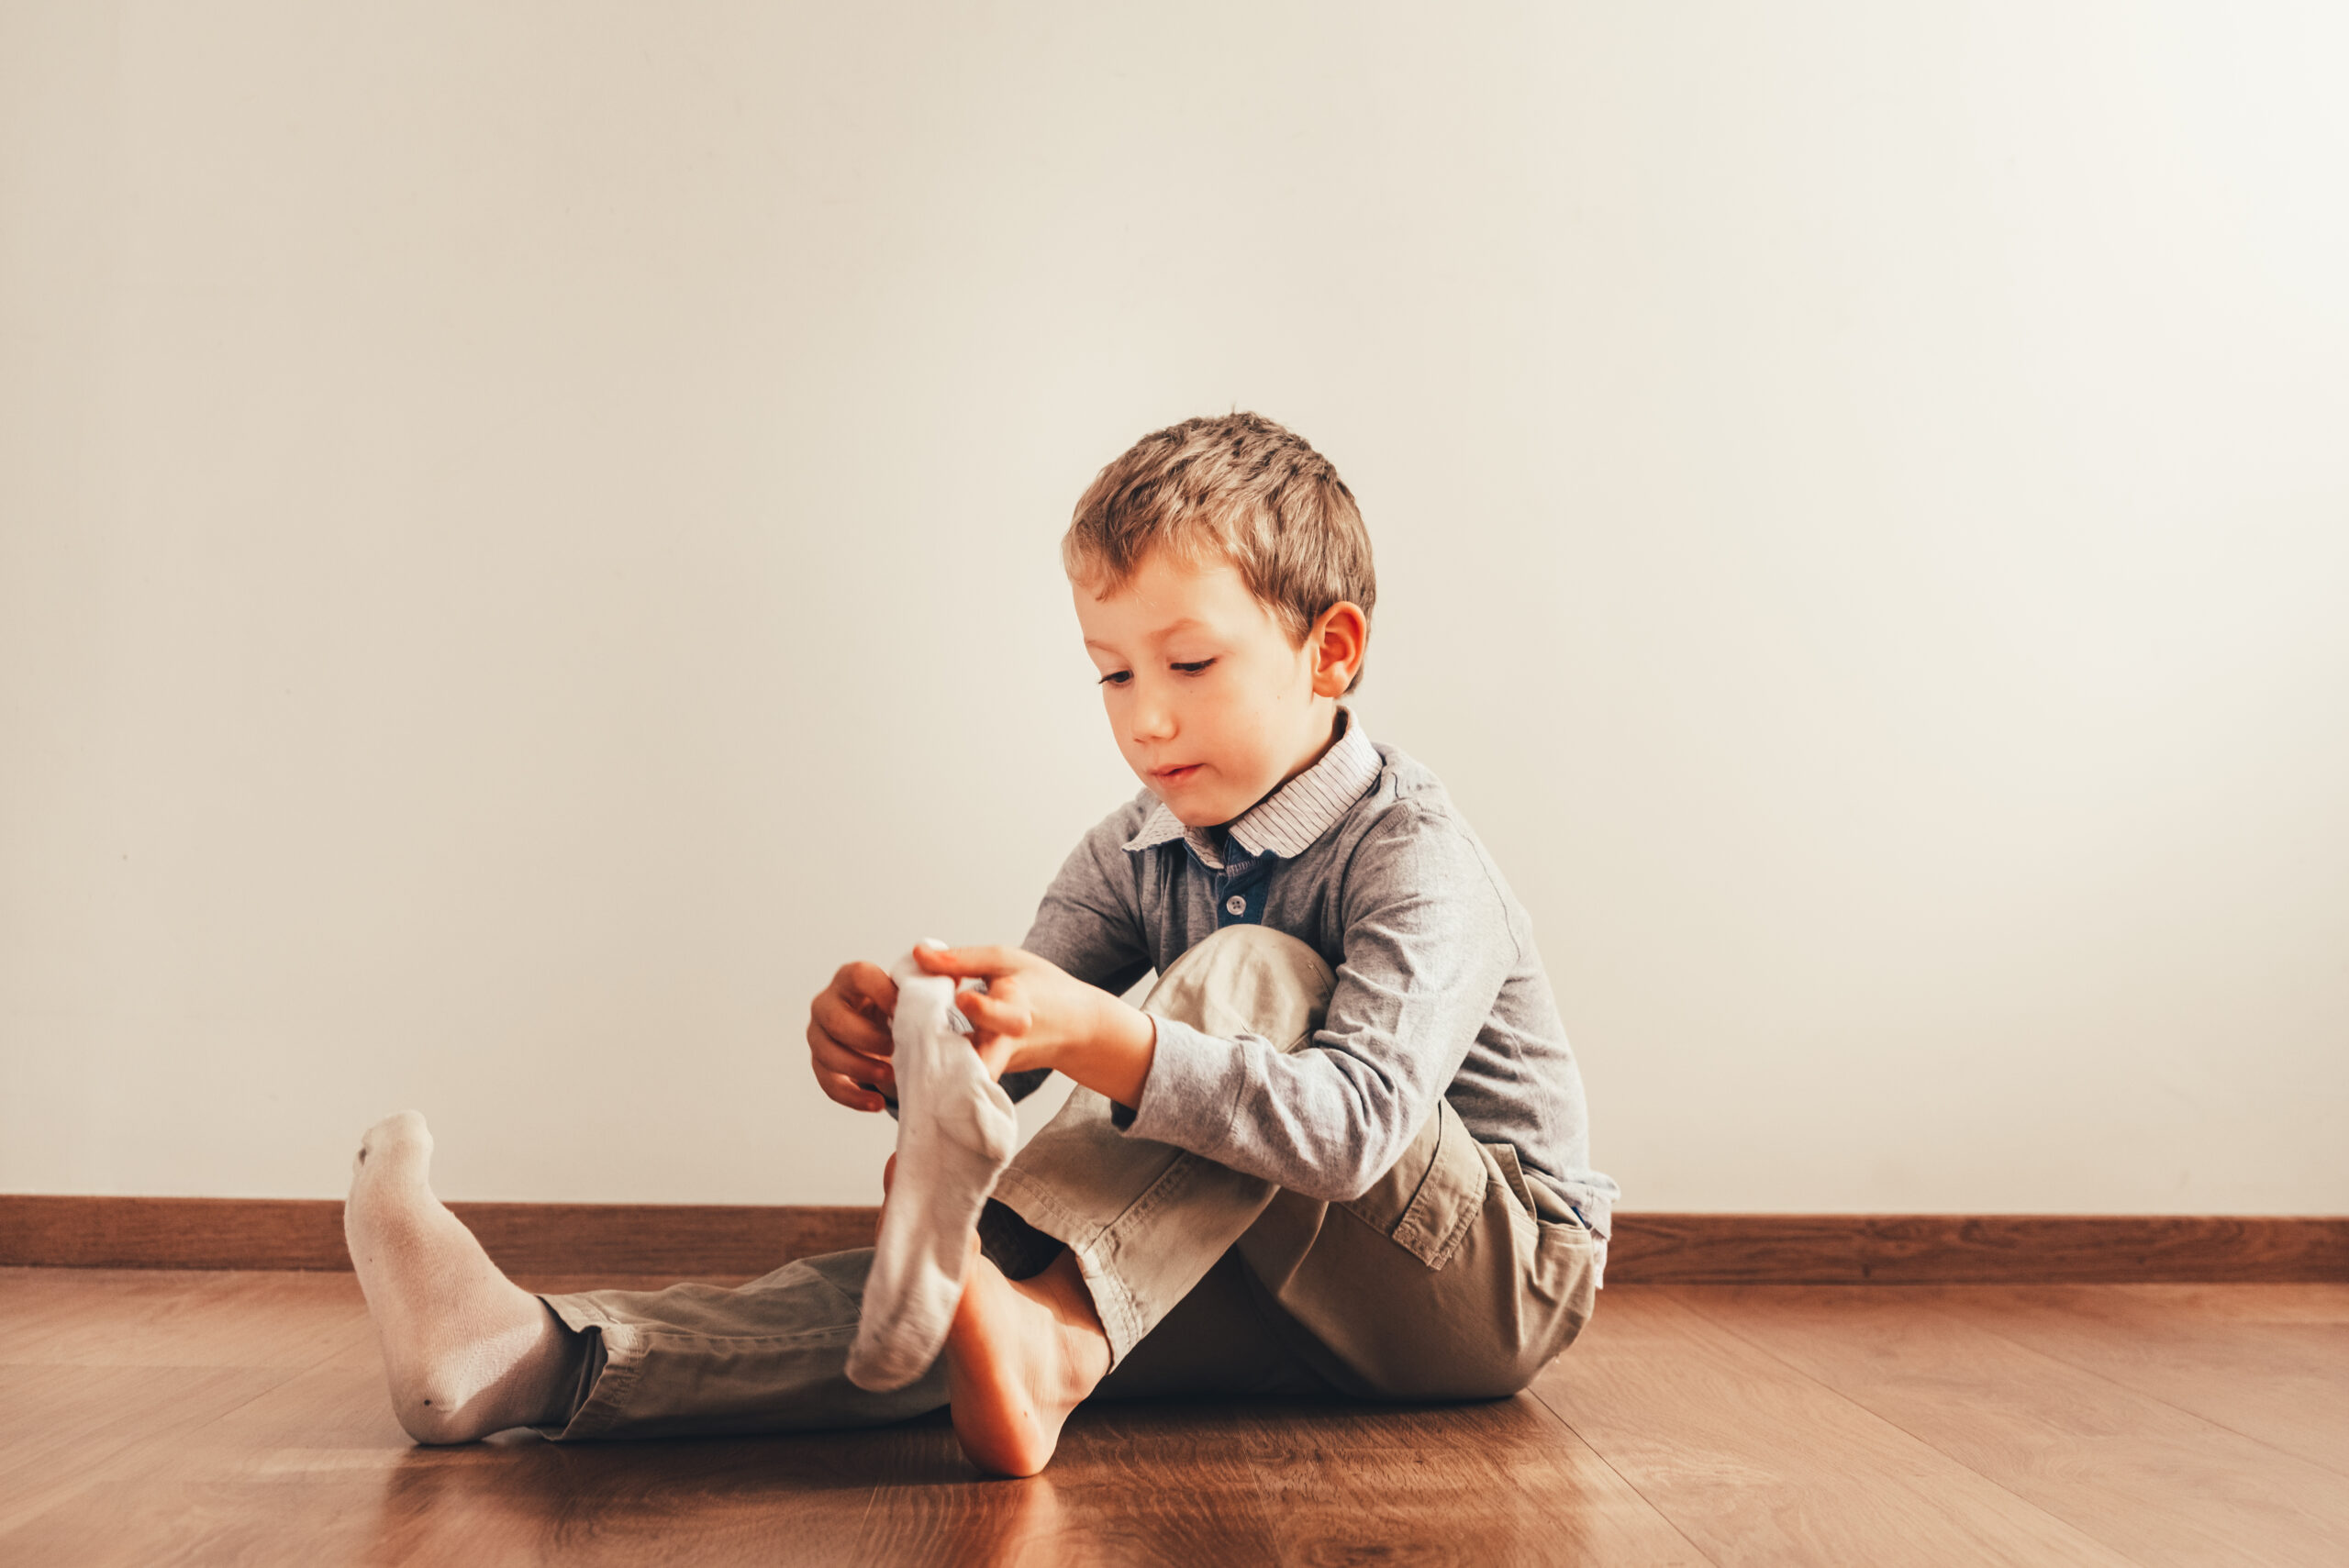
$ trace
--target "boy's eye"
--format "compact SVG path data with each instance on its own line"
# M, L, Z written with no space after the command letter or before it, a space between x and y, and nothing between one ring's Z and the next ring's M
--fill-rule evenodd
M1198 661L1172 662L1169 667L1175 672L1187 675L1197 675L1218 662L1214 657ZM1098 684L1120 686L1130 683L1131 675L1130 671L1119 670L1104 673L1098 677Z

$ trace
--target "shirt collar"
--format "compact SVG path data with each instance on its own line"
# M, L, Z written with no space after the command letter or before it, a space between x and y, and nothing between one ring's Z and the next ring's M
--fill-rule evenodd
M1319 761L1222 828L1186 828L1163 802L1156 802L1136 835L1122 846L1129 851L1145 851L1181 837L1208 868L1223 870L1227 839L1251 858L1269 852L1285 859L1300 854L1333 825L1375 783L1384 764L1352 710L1341 707L1341 734Z

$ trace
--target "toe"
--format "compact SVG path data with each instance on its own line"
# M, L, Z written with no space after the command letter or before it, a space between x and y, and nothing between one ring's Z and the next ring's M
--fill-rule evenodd
M359 1156L362 1163L395 1151L415 1148L429 1152L432 1146L432 1137L422 1115L412 1109L399 1112L380 1120L362 1136Z

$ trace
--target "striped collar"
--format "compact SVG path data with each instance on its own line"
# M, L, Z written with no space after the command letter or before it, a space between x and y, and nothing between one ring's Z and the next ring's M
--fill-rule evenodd
M1186 828L1163 802L1156 803L1135 836L1122 846L1129 851L1145 851L1181 837L1204 864L1215 871L1223 870L1227 839L1252 858L1269 852L1285 859L1298 855L1322 835L1375 784L1385 764L1350 709L1341 707L1341 734L1319 761L1221 828Z

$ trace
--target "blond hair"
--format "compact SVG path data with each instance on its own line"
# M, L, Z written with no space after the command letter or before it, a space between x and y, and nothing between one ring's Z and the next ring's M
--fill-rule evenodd
M1368 623L1376 594L1371 543L1356 503L1331 463L1297 435L1255 413L1189 419L1146 436L1101 471L1081 497L1062 543L1063 562L1070 579L1107 593L1124 585L1152 551L1165 548L1195 564L1218 554L1228 560L1297 647L1319 615L1341 601L1357 605ZM1361 682L1358 669L1347 692Z

